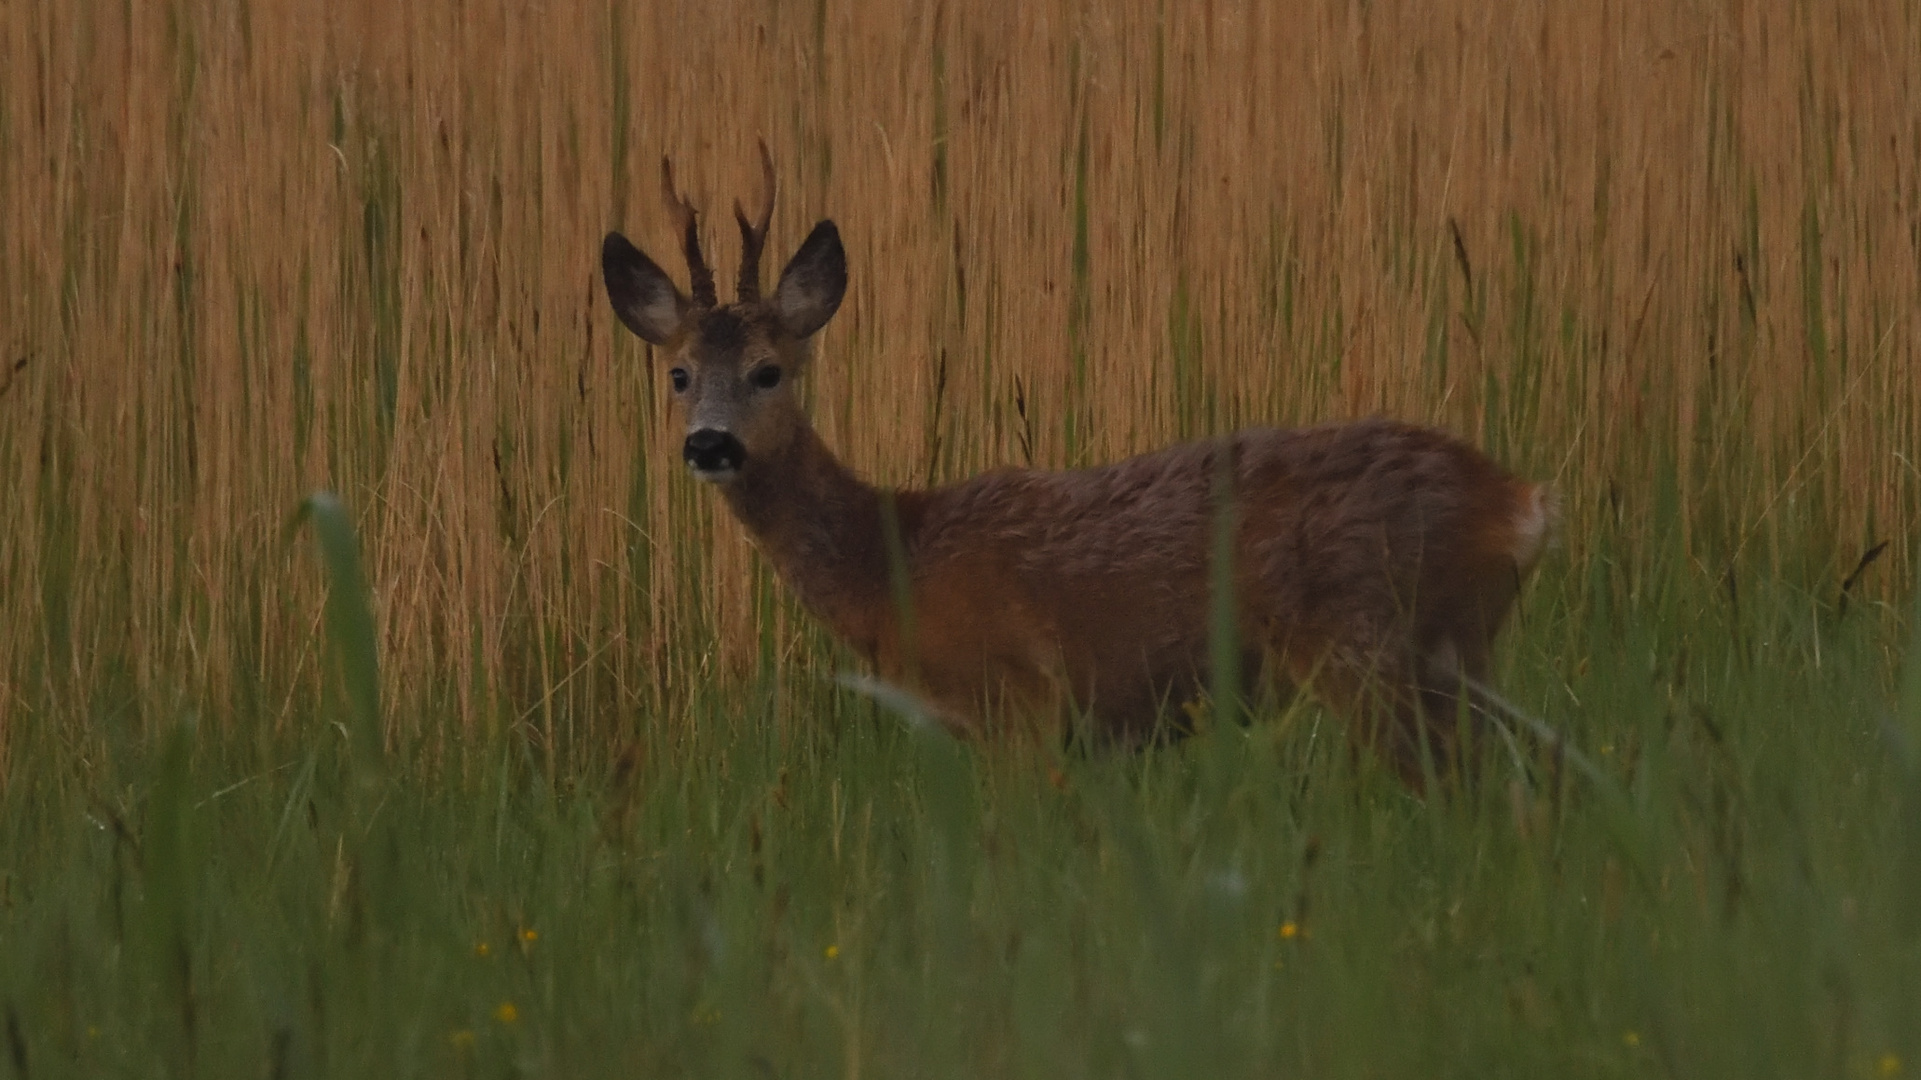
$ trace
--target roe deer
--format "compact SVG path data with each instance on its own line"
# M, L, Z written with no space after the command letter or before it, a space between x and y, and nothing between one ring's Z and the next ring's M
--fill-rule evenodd
M1557 502L1550 488L1513 477L1476 449L1442 432L1380 419L1295 430L1254 429L1074 472L1003 468L934 490L881 491L838 462L800 409L793 385L809 366L809 342L839 308L848 282L843 249L833 221L819 221L782 272L771 299L761 296L759 262L774 204L774 168L762 144L763 194L753 219L735 202L744 251L734 304L721 304L699 245L696 210L676 192L670 163L663 160L663 192L691 274L690 295L620 233L608 233L601 251L606 290L621 322L664 353L686 430L682 456L696 478L716 485L731 510L803 603L878 670L957 732L980 732L995 718L1023 717L1050 726L1084 715L1096 734L1130 743L1154 737L1165 710L1210 685L1210 564L1218 520L1231 520L1231 574L1242 672L1307 690L1346 718L1356 744L1374 744L1406 781L1421 783L1424 738L1433 763L1451 761L1462 691L1486 677L1492 639L1553 528ZM1232 500L1233 518L1216 515L1221 490Z

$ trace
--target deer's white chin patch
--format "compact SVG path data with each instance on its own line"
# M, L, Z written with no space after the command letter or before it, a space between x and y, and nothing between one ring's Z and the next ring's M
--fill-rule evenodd
M723 484L734 480L739 474L739 469L730 466L714 469L703 469L690 463L688 467L691 475L696 479L703 482L713 484Z

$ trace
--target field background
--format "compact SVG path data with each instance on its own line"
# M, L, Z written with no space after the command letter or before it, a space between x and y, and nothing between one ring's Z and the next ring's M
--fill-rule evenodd
M1921 1067L1921 956L1900 913L1921 903L1921 833L1897 827L1913 776L1897 686L1921 497L1921 8L1910 2L1232 3L383 3L10 1L0 11L0 914L7 1056L17 1073L171 1072L576 1074L590 1062L706 1074L1199 1075L1892 1074ZM1566 529L1507 640L1503 683L1582 744L1612 781L1551 800L1515 786L1428 808L1346 764L1311 707L1138 761L1020 762L923 743L830 682L849 661L793 607L714 499L682 477L661 371L607 311L596 264L600 235L618 226L680 274L656 188L659 156L672 154L725 282L738 255L728 207L753 189L761 136L781 172L770 262L831 215L846 239L853 286L821 342L808 398L828 443L877 480L918 485L1005 463L1085 465L1235 426L1386 414L1443 424L1566 494ZM378 655L382 760L351 755L322 620L326 576L293 512L313 489L338 491L358 529L371 601Z

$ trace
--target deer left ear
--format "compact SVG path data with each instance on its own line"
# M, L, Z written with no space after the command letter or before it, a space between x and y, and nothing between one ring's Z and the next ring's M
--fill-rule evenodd
M774 307L784 329L798 339L810 337L829 321L838 308L845 294L847 279L844 251L835 224L829 219L818 223L782 272L775 296Z
M603 243L603 276L611 306L624 324L639 337L655 345L664 345L678 334L688 314L690 303L677 289L664 271L618 232L609 232Z

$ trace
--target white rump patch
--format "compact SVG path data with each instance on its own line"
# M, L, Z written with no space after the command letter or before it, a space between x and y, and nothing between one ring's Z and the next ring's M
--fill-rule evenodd
M1539 560L1558 528L1561 511L1560 494L1548 484L1533 484L1525 498L1514 522L1515 542L1512 554L1518 569L1524 573L1533 567Z

